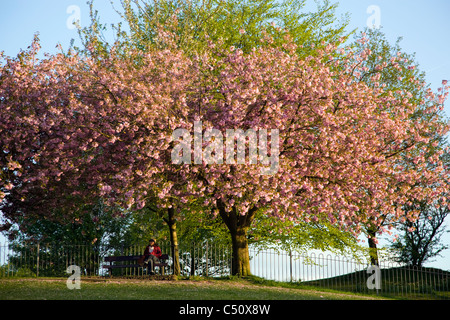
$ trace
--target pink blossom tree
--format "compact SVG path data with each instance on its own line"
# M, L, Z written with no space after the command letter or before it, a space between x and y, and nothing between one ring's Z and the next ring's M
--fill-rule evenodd
M373 87L382 86L386 92L391 92L395 97L402 98L405 94L416 110L410 116L420 123L428 123L429 127L428 141L417 142L421 147L412 147L399 153L420 154L424 157L424 162L433 167L442 165L440 161L435 161L436 157L443 154L446 144L442 131L435 124L445 125L446 121L443 109L443 102L448 94L444 82L442 88L438 88L438 95L434 94L426 85L425 76L415 61L414 55L407 54L400 47L401 37L393 46L388 42L385 36L380 30L366 29L358 35L352 46L355 52L367 52L367 59L359 62L355 59L355 64L360 64L354 71L355 80L364 82L368 85ZM378 265L378 258L377 247L378 241L377 236L386 232L390 235L392 228L391 216L380 212L379 216L372 216L362 228L362 232L367 236L369 247L369 254L371 258L371 263ZM393 165L399 168L415 164L401 156L395 158ZM397 187L396 181L392 181L392 186L396 191ZM439 180L443 180L446 173L444 170L443 175ZM383 232L378 233L382 228Z
M428 121L411 117L417 108L408 98L408 94L400 97L384 89L383 83L373 87L354 78L363 61L368 58L369 52L342 51L340 57L336 58L337 47L331 44L324 50L318 50L317 56L304 59L293 53L299 48L288 41L283 48L260 47L247 54L233 48L219 60L208 64L215 66L214 72L206 74L202 84L196 86L200 92L192 104L192 121L202 121L203 128L214 128L222 133L216 137L226 137L228 129L277 129L279 133L279 168L273 175L261 175L261 165L250 164L249 156L245 165L224 163L192 165L199 196L204 197L204 206L214 206L230 231L233 245L233 273L243 275L250 274L247 235L257 209L265 208L267 214L294 221L319 221L325 219L357 234L361 231L361 226L381 214L389 216L389 224L404 217L415 219L413 212L402 212L401 205L411 199L423 199L428 195L437 195L448 186L436 183L444 170L438 156L425 159L419 155L430 147L426 143L437 130L443 135L448 129L446 125L436 119ZM434 112L439 106L432 92L426 97L430 102L423 112ZM204 144L205 149L212 146L215 153L226 154L226 148L209 141ZM399 159L403 162L413 162L415 167L399 165ZM427 165L430 161L436 164L432 169Z
M166 163L170 163L165 155L170 144L171 133L179 124L186 109L183 95L190 91L183 88L189 81L189 61L183 58L180 53L163 50L148 53L130 54L130 60L120 58L112 51L110 56L101 60L82 57L72 52L66 55L60 54L41 60L35 58L40 47L36 38L30 50L22 53L15 59L5 57L0 71L1 137L1 182L2 211L13 221L18 212L28 211L43 215L51 215L51 208L74 205L79 201L89 203L102 196L109 204L126 208L142 208L148 198L155 194L164 193L167 172L163 170ZM142 67L137 67L137 58Z
M146 201L156 201L160 207L170 209L192 201L201 202L205 208L214 208L229 229L233 246L232 273L244 276L250 274L247 233L258 209L264 209L265 214L293 221L329 221L356 235L361 231L361 225L382 212L395 221L405 216L415 219L414 212L403 212L400 205L409 199L424 200L441 193L448 186L436 183L444 169L437 158L430 159L438 164L431 170L421 153L434 130L446 132L446 126L433 120L427 123L410 116L415 110L406 93L403 98L384 90L382 84L372 87L354 79L360 63L369 56L367 52L356 53L338 50L337 46L330 44L313 56L302 58L295 52L300 49L288 39L282 47L271 46L271 38L261 40L267 44L246 53L233 49L190 59L180 51L169 47L143 52L130 51L127 56L115 54L113 47L109 56L97 60L73 54L52 56L40 61L36 60L37 40L31 49L16 59L6 58L0 71L1 192L4 206L10 205L9 196L34 208L74 203L74 199L88 202L100 197L123 208L144 208ZM256 163L249 153L242 164L231 151L235 149L220 141L238 129L245 133L250 130L268 133L257 138L258 157ZM184 151L190 148L189 162L173 162L173 150ZM179 140L172 138L178 128L190 133ZM415 165L400 168L398 158ZM431 102L425 113L439 107ZM251 151L254 140L250 139L245 146ZM276 164L276 170L263 170L270 164ZM15 211L10 209L8 218L14 219ZM36 213L51 215L50 210ZM181 140L188 147L180 149Z

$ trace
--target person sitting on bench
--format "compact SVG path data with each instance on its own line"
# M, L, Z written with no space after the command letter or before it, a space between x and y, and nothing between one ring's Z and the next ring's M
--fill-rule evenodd
M159 258L161 257L162 253L160 248L156 243L154 239L149 239L149 244L145 249L143 256L144 254L144 264L148 264L149 268L150 274L154 275L154 268L155 264L159 262Z

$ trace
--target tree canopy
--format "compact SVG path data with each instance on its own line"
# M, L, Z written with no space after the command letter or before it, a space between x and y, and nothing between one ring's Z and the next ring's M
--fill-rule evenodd
M261 29L243 14L246 29L240 27L236 35L248 41L207 36L204 45L202 33L181 46L182 34L192 17L169 6L170 20L155 21L155 29L146 26L147 20L131 11L131 2L124 1L128 21L136 21L136 29L132 29L132 45L119 41L111 45L99 42L94 27L82 52L71 51L36 59L40 41L36 38L31 47L14 58L2 57L0 73L0 175L0 192L1 208L9 222L26 221L36 216L52 218L56 215L71 219L76 205L96 203L100 198L120 216L127 210L141 210L150 204L166 210L173 216L194 204L211 211L213 217L220 217L230 233L233 247L233 274L249 275L248 233L260 214L293 224L320 222L356 236L369 222L382 231L401 219L417 220L418 210L403 210L410 201L429 201L449 189L442 177L449 172L440 158L444 150L432 151L435 134L442 136L448 131L448 124L435 115L448 95L448 85L438 95L428 89L419 100L415 93L382 78L390 67L405 68L398 63L401 57L391 59L392 65L382 63L373 67L379 72L371 73L369 67L373 57L366 37L359 38L357 47L344 45L345 37L334 38L342 32L328 34L316 45L304 24L301 32L291 26L278 27L276 23ZM235 150L236 142L245 150L241 159ZM321 21L333 7L324 6ZM234 21L234 15L224 17L228 24ZM149 6L141 14L161 8ZM422 92L422 83L415 83L417 92ZM185 214L200 217L195 209ZM418 104L424 116L417 117ZM381 215L390 219L377 219Z

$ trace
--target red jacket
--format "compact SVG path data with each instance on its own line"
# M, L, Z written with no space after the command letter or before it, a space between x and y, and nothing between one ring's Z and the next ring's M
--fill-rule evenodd
M153 247L153 251L150 253L150 245L149 245L145 248L144 255L146 257L148 257L150 254L156 256L159 259L162 254L161 250L159 246L155 244Z

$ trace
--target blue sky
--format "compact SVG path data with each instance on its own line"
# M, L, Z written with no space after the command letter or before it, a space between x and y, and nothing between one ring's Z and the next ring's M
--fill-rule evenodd
M331 2L339 2L338 14L342 14L347 12L351 15L350 28L364 29L368 23L379 22L388 38L392 43L400 36L404 38L400 45L407 53L416 53L416 59L421 70L426 72L426 79L434 90L440 87L443 79L450 79L450 0L341 0ZM56 46L59 42L65 50L69 45L71 38L78 40L77 30L68 27L73 18L80 17L82 27L89 23L89 9L85 0L16 0L12 1L2 0L0 4L0 51L4 51L6 55L14 56L22 49L26 49L30 44L35 33L39 32L43 52L56 52ZM112 8L109 0L96 0L95 6L99 11L102 21L109 23L118 21L118 17ZM450 248L444 252L444 257L428 265L450 270ZM315 9L315 3L311 0L307 3L307 8ZM450 115L450 103L446 102L445 114ZM450 244L450 234L444 238L445 243ZM120 8L119 0L112 1Z

